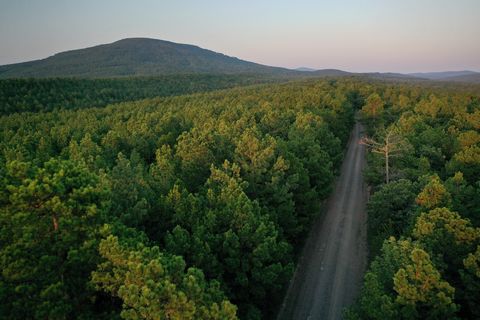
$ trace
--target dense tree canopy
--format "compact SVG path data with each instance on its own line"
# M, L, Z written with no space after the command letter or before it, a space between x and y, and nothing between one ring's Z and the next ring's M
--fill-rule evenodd
M63 79L59 78L35 79L0 79L0 115L18 112L26 112L51 111L57 109L74 109L90 107L102 107L108 104L124 101L130 101L161 96L169 96L208 91L264 82L272 82L281 80L272 77L255 75L208 75L195 74L191 75L179 75L171 76L106 79Z
M361 295L357 303L345 313L349 319L454 319L459 318L476 319L480 317L479 300L480 279L478 271L478 247L480 243L480 218L478 209L480 188L478 151L479 147L478 131L480 106L478 88L464 91L453 88L421 89L403 85L394 87L379 86L369 95L362 110L362 117L367 126L369 135L376 139L381 138L387 128L396 127L398 133L409 147L409 151L401 153L391 161L392 180L386 183L382 176L385 164L383 155L369 153L369 164L366 175L373 192L368 203L368 233L371 263L366 274Z
M364 292L356 307L349 311L351 318L478 317L480 237L478 159L480 100L472 87L453 90L422 85L372 82L359 79L307 80L281 84L267 84L173 97L185 93L210 90L255 82L255 78L198 75L164 79L82 80L11 80L0 83L3 115L0 119L0 319L52 318L157 319L254 319L275 317L303 243L322 201L329 195L358 108L372 138L379 141L388 128L394 128L409 150L391 159L389 184L384 181L384 158L371 154L366 175L373 191L368 207L372 262L365 278Z
M0 172L2 210L0 231L2 272L0 276L1 316L8 318L102 318L121 317L127 319L225 319L236 318L255 319L274 316L293 271L298 252L321 201L327 197L353 122L354 109L358 106L358 83L353 81L318 81L310 80L288 84L262 85L201 94L126 102L101 108L84 108L83 101L73 110L68 106L58 108L55 112L17 113L0 118ZM71 80L49 80L52 84L22 80L25 86L58 86L75 95L76 84ZM209 88L217 88L219 83L230 85L227 78L218 79L214 77L211 82L192 79ZM101 87L104 80L89 83L80 81L80 85ZM52 92L51 107L63 100ZM181 93L185 85L179 77L180 86L175 94Z

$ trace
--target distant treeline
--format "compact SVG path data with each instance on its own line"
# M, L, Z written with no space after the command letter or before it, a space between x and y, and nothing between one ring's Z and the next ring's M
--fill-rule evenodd
M0 114L3 115L18 112L31 112L50 111L58 109L75 109L89 107L101 107L113 103L125 101L131 101L148 98L179 95L191 93L208 91L252 84L277 81L267 76L255 75L211 75L193 74L191 75L182 75L138 78L93 79L54 78L50 79L16 79L0 80Z

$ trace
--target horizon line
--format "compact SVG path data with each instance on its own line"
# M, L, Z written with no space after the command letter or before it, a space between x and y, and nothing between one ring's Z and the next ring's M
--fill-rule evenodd
M47 56L47 57L23 61L3 64L0 64L1 67L38 61L44 60L55 56L55 55L72 51L82 50L100 46L107 45L126 40L138 39L159 41L172 43L180 45L185 45L197 47L204 50L222 54L229 57L269 67L281 68L294 71L299 71L296 69L305 68L312 70L302 72L312 72L326 70L336 70L355 74L372 73L393 73L405 75L420 74L437 73L460 72L471 72L480 73L480 70L476 70L475 68L459 69L451 69L449 68L436 71L408 71L410 72L389 70L387 71L351 71L347 68L335 67L325 67L319 68L306 65L300 65L297 67L290 67L267 64L244 59L239 57L203 47L201 45L189 43L177 42L170 40L161 39L144 36L136 36L132 37L128 37L110 42L106 42L73 49L68 49L63 51L55 52Z

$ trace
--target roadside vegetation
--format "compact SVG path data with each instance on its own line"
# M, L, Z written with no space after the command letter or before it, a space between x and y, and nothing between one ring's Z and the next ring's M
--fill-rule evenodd
M367 95L361 113L369 135L363 141L372 152L368 156L368 168L365 174L372 191L368 206L368 238L371 262L365 276L362 293L355 306L349 309L346 314L348 319L480 319L480 199L480 101L479 88L473 86L466 90L455 90L448 86L428 90L406 85L393 86L381 85Z

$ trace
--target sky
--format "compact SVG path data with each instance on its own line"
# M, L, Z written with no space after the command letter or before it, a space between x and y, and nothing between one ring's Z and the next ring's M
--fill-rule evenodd
M289 68L308 67L317 69L332 68L355 72L421 72L455 70L469 70L480 71L480 0L269 0L139 0L135 1L119 0L0 0L0 65L44 58L62 51L83 48L131 37L147 37L197 45L204 48L258 63Z

